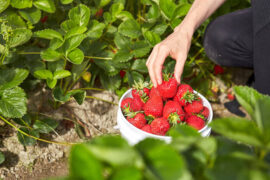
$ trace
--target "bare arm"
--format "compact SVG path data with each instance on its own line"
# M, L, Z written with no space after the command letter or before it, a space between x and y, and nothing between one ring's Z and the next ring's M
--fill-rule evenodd
M172 58L176 60L174 75L178 83L180 83L180 78L182 74L184 66L190 46L192 38L194 32L209 16L215 12L217 8L221 6L226 0L195 0L190 9L188 13L180 25L175 28L173 33L168 36L167 38L155 46L148 59L146 64L148 68L151 80L155 87L162 82L162 67L165 60L167 56L171 56Z

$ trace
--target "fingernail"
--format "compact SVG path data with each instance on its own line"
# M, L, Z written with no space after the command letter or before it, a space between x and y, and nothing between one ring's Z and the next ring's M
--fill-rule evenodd
M158 83L159 85L163 83L162 82L161 80L158 80Z

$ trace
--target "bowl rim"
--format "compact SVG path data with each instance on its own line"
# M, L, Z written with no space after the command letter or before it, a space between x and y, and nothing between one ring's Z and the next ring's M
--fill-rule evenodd
M144 134L145 135L149 137L154 137L164 139L171 139L171 136L163 136L150 133L144 131L134 126L130 123L127 120L123 114L121 108L121 103L126 96L128 97L132 97L131 90L132 92L132 88L130 88L123 94L119 101L118 106L118 113L120 113L120 117L121 119L125 119L124 123L130 127L132 129L139 132ZM201 97L203 101L203 104L205 107L206 105L209 110L209 115L207 119L207 122L203 128L198 131L200 133L204 131L209 128L208 125L212 122L213 116L213 112L212 107L210 103L203 95L198 92L194 90L192 91L197 94Z

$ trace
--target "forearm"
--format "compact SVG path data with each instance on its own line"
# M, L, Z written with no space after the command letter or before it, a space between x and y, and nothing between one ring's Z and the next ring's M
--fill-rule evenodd
M210 16L215 12L217 8L221 6L226 0L195 0L190 9L188 13L180 25L175 28L175 31L178 31L180 29L184 29L190 33L192 35L195 30Z

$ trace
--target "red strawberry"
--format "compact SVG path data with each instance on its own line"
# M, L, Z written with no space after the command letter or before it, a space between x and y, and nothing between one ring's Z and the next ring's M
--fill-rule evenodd
M131 103L133 100L132 98L126 98L122 101L121 106L122 109L129 107Z
M148 100L144 106L144 111L147 116L160 117L162 116L163 108L163 104L162 97L160 96L154 96Z
M142 130L149 133L152 133L151 126L148 124L146 124L143 128L142 126Z
M168 121L163 118L157 118L153 120L151 124L150 123L151 129L153 134L161 135L165 135L168 130L170 129L170 125Z
M103 14L103 9L102 8L98 10L95 15L97 17L101 17Z
M233 101L235 98L235 96L231 93L227 93L227 98L231 101Z
M186 121L187 124L198 130L202 129L205 125L205 124L204 120L197 116L193 115L191 115Z
M187 102L191 103L192 101L196 99L196 94L193 93L193 90L191 86L187 84L181 84L178 88L177 92L173 100L179 102L179 103L181 106L185 106Z
M150 91L149 97L152 98L154 96L161 96L158 89L154 87L152 87Z
M191 114L195 114L201 112L203 109L203 104L199 101L194 101L191 103L187 103L187 104L184 108L185 112L191 115Z
M130 109L135 112L135 111L139 111L143 110L144 104L140 98L141 97L136 97L138 96L134 97L132 102L130 104Z
M209 109L206 107L205 106L200 114L204 116L205 119L207 119L209 115Z
M214 73L215 75L222 74L224 73L224 69L220 66L219 65L215 65L214 68Z
M143 91L148 97L150 93L150 89L146 88L143 88Z
M167 120L172 124L175 125L181 121L185 120L184 119L185 114L182 108L179 104L178 102L174 101L168 101L164 107L163 112L163 117Z
M141 113L137 113L134 117L135 118L130 118L128 121L136 127L140 129L146 125L147 123L146 118L145 120L145 115Z
M163 76L163 80L161 85L157 85L159 86L157 87L160 93L163 98L170 98L174 97L177 91L177 82L174 77L171 77L171 74L164 74Z
M45 16L39 20L43 23L45 23L47 21L48 17L49 16Z
M143 82L141 79L139 82L135 82L132 89L132 96L135 97L139 97L142 101L144 104L149 98L148 93L150 85L148 82Z
M122 70L121 69L119 73L121 78L123 78L125 76L126 72L127 71Z

